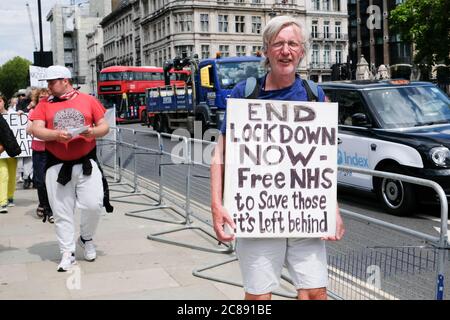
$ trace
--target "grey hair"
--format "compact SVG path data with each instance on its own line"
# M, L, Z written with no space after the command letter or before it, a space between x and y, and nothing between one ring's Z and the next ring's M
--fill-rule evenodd
M270 62L266 54L267 50L272 39L284 28L293 25L297 26L300 30L300 32L302 39L301 43L302 47L302 51L305 52L307 48L306 47L307 42L308 44L309 36L299 19L291 16L277 16L269 21L269 22L265 27L263 31L263 47L262 49L265 55L265 58L263 63L265 68L269 70Z

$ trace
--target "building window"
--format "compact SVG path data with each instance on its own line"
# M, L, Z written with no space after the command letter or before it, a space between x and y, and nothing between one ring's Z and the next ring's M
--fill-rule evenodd
M324 51L323 56L324 57L323 61L325 65L325 68L329 68L330 62L330 47L329 45L325 45L324 47Z
M208 32L209 30L209 15L207 14L200 14L201 31L204 32Z
M262 51L262 46L252 46L252 55L256 55L261 53Z
M176 15L175 18L175 29L179 32L188 32L192 31L192 14L188 14L182 13L183 14Z
M202 59L206 59L210 57L209 45L201 45L201 57Z
M235 32L238 33L244 33L245 29L245 16L235 16Z
M144 16L147 16L149 13L149 5L148 0L144 0L143 3L143 10Z
M223 58L224 57L228 57L229 55L229 45L219 45L219 50Z
M335 52L336 58L335 56L336 60L336 63L342 63L342 47L341 45L337 45L336 48L336 54Z
M325 39L329 39L330 37L329 27L330 23L329 21L324 21L324 25L323 27L324 33L324 37Z
M193 52L193 45L183 45L179 46L175 46L175 50L176 56L184 58L184 57L188 57L192 56Z
M340 12L341 10L340 4L340 0L333 0L333 5L334 11Z
M161 22L158 22L157 27L158 25L158 39L161 39L162 37L162 31Z
M325 11L330 11L330 0L323 0L323 6L322 10Z
M341 22L335 22L335 38L337 39L341 39Z
M311 36L313 38L318 38L318 21L314 20L316 21L312 21L312 25Z
M316 68L319 63L319 48L317 44L316 44L312 46L312 63Z
M242 45L237 45L236 48L236 56L245 56L246 54L246 46Z
M218 23L219 31L220 32L228 32L228 15L219 15Z
M259 16L252 16L252 33L259 34L261 33L261 17Z
M319 11L320 9L320 0L312 0L313 2L313 10Z
M254 4L261 4L261 0L251 0L251 3Z
M159 55L158 64L156 65L161 66L163 65L163 59L162 52L160 49L159 53L158 57Z

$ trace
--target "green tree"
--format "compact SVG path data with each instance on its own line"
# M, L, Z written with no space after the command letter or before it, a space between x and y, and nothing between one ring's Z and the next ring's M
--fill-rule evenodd
M0 68L0 91L8 98L12 97L15 92L22 88L26 88L29 84L29 65L32 63L26 59L17 56L3 64Z
M391 30L400 34L403 41L415 44L415 53L414 62L419 63L424 63L431 65L443 62L448 65L450 62L450 14L450 0L404 0L406 1L399 5L390 13L390 22Z

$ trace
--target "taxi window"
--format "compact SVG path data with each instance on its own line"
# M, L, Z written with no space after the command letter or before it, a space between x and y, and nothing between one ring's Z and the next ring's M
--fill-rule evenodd
M373 106L374 113L380 121L383 128L405 128L410 127L444 123L450 123L450 101L440 90L433 86L412 86L384 88L370 91L367 94L370 102Z
M339 110L338 119L338 123L342 125L350 125L348 126L354 125L352 122L352 116L357 113L362 113L368 115L365 109L359 93L355 91L349 91L341 90L335 92L334 101L338 102Z

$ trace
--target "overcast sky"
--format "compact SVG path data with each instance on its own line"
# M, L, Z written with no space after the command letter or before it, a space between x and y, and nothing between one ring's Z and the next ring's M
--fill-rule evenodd
M35 50L26 4L28 2L30 7L37 47L40 49L39 37L38 14L38 0L0 0L0 66L11 58L18 56L25 58L33 62L33 52ZM64 4L70 4L70 0L41 0L42 20L44 48L45 51L51 51L50 42L50 23L46 21L46 16L55 3Z

